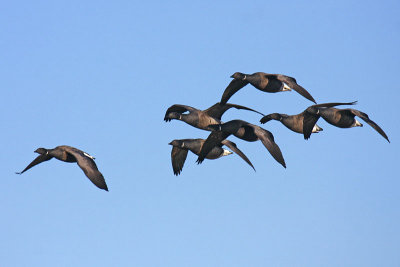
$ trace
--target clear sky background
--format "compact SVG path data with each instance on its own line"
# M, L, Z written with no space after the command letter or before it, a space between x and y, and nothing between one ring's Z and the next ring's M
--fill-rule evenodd
M400 1L242 1L4 1L0 11L0 70L2 129L0 219L0 266L400 266L400 179L397 168L399 161L399 106L400 34ZM203 110L218 102L235 71L250 73L259 71L291 75L320 102L359 100L355 108L365 112L384 129L391 140L390 144L368 125L351 129L337 129L320 119L319 124L325 130L307 140L274 121L262 126L273 133L287 163L287 170L275 162L260 142L249 143L230 137L255 165L256 173L235 154L198 165L190 152L181 176L173 176L168 143L174 139L207 137L208 133L175 120L166 124L163 119L166 109L173 104L186 104ZM53 160L37 166L20 176L13 173L21 170L38 155L32 152L39 147L52 148L59 145L71 145L92 154L109 187L109 193L96 188L76 165ZM229 102L248 106L266 114L276 112L294 114L301 112L312 103L295 92L268 94L247 86L233 96ZM223 120L242 119L257 124L261 116L250 112L231 110L224 115Z

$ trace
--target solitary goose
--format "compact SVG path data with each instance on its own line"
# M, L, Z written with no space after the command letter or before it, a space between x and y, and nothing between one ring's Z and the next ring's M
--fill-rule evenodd
M260 121L263 124L271 120L275 120L279 121L288 128L293 131L299 133L303 134L303 121L307 110L305 110L301 113L296 115L291 115L276 113L269 114L263 117ZM352 105L356 103L357 102L353 102L349 103L327 103L315 105L309 107L306 109L309 109L321 107L331 107L341 105ZM323 131L323 129L316 124L315 123L312 125L311 132L314 133L318 133L319 131ZM310 126L311 128L311 123Z
M247 74L236 72L230 77L233 79L227 87L224 92L221 99L220 103L225 104L230 98L234 94L249 83L258 89L265 92L274 93L278 92L294 90L304 97L313 102L316 103L316 102L309 92L299 85L294 78L285 75L279 74L270 74L262 72L258 72L251 74Z
M260 140L277 162L278 161L283 167L287 168L279 146L275 142L272 133L256 125L254 125L242 120L232 120L223 124L210 125L209 127L214 130L208 137L205 142L199 154L197 161L198 164L200 164L215 145L218 144L232 134L241 139L247 141L252 142Z
M171 153L171 159L172 163L173 171L175 175L179 175L182 170L189 150L195 154L198 155L206 139L182 139L180 140L174 140L168 144L173 146ZM205 158L210 159L216 159L228 155L233 153L221 147L225 145L237 154L251 166L255 170L254 166L242 151L237 148L236 144L228 140L222 140L221 142L212 148Z
M227 110L231 108L242 109L251 111L255 112L264 116L264 114L250 108L244 106L233 104L227 103L223 105L217 103L205 110L200 110L189 106L177 104L173 105L167 109L164 119L167 123L168 122L174 119L183 121L194 127L205 130L212 131L208 127L208 125L213 124L217 124L221 123L221 117ZM188 112L188 115L183 113Z
M66 162L76 162L83 171L88 178L99 188L108 191L108 188L105 181L103 175L99 171L94 161L95 158L90 155L89 154L78 149L70 146L58 146L53 149L38 148L33 152L41 154L33 160L23 171L15 173L17 174L21 174L36 165L49 160L53 158Z
M372 127L380 134L390 143L390 142L386 134L374 121L370 120L367 114L355 109L341 109L333 108L334 105L329 106L329 104L337 104L339 103L327 103L324 108L323 104L316 106L312 106L306 109L304 116L303 129L305 139L309 139L311 134L311 130L320 117L329 123L337 127L344 128L348 128L360 126L361 127L364 125L355 118L356 115L362 119ZM342 103L345 104L355 104L356 102L350 103Z

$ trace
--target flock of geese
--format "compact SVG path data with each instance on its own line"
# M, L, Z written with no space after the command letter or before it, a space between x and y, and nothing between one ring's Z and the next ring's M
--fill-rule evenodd
M215 159L234 153L238 154L245 162L255 169L252 163L236 144L226 139L231 135L248 142L252 142L260 140L275 160L286 168L286 164L280 149L274 140L273 134L260 126L241 120L232 120L224 123L220 120L224 113L231 108L241 109L255 112L263 116L260 121L263 124L271 120L277 120L291 130L304 135L304 139L309 139L312 133L316 133L323 130L316 124L320 116L329 123L337 127L344 128L363 126L355 117L359 117L371 126L389 142L388 138L384 131L363 112L351 108L341 109L333 107L344 105L353 105L357 102L343 103L331 103L317 104L313 97L291 77L280 74L271 74L260 72L249 74L237 72L231 76L232 80L224 91L220 101L207 109L201 110L185 105L175 104L168 108L164 118L167 123L173 120L180 120L194 127L211 132L207 139L187 139L173 140L168 144L172 146L171 157L173 173L178 176L183 168L189 150L198 156L197 163L201 163L206 159ZM293 115L274 113L267 115L244 106L226 103L234 94L249 83L256 88L265 92L273 93L293 90L309 100L316 103L299 114ZM99 188L108 191L107 185L103 176L97 167L92 156L84 151L68 146L58 146L52 149L38 148L34 152L39 154L26 168L16 174L21 174L36 165L54 158L66 162L76 162L93 184ZM227 146L232 152L222 147Z
M220 101L206 110L199 110L189 106L177 104L173 105L167 109L164 119L167 123L172 120L180 120L194 127L211 132L207 139L186 139L174 140L168 144L173 146L171 153L172 168L175 175L179 175L183 168L189 150L198 156L197 163L201 163L206 159L216 159L233 153L221 147L226 146L236 153L254 169L253 165L243 152L232 142L226 139L231 135L248 142L252 142L260 140L275 160L286 168L286 164L279 146L275 143L273 134L267 130L261 127L242 120L233 120L223 123L220 118L228 109L233 108L256 112L263 116L260 121L263 125L271 120L278 120L289 129L293 131L304 135L304 139L309 139L311 134L324 130L316 124L320 116L329 123L337 127L344 128L363 126L355 117L359 117L371 126L389 142L388 138L384 131L363 112L351 108L341 109L335 108L336 106L353 105L357 102L343 103L328 103L318 104L308 91L298 84L294 78L280 74L270 74L262 72L247 74L236 72L231 76L232 80L224 91ZM234 104L226 103L234 94L248 84L264 92L274 93L293 90L309 100L315 103L299 114L293 115L274 113L266 115L250 108Z

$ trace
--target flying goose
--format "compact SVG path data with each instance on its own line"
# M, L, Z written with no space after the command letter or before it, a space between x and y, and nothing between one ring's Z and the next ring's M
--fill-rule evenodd
M174 119L183 121L190 125L200 129L211 131L208 125L213 124L217 124L221 123L221 117L227 110L231 108L242 109L252 111L260 114L264 116L264 114L250 108L244 106L233 104L227 103L223 105L217 103L205 110L201 110L185 105L175 104L168 108L165 115L164 120L168 122ZM188 112L188 115L183 113Z
M229 84L223 93L220 103L225 104L230 98L234 94L249 83L258 89L265 92L274 93L278 92L294 90L304 97L313 102L316 103L316 102L309 92L299 85L294 78L285 75L279 74L270 74L262 72L258 72L251 74L247 74L236 72L230 77L234 79L229 83Z
M347 103L327 103L314 105L309 107L301 113L296 115L291 115L276 113L269 114L263 117L260 121L263 124L271 120L275 120L279 121L288 128L293 131L299 133L303 134L303 122L304 118L307 113L307 110L310 110L314 108L323 107L331 107L341 105L352 105L356 103L356 100L355 102ZM312 133L316 133L324 130L316 124L314 122L312 129L311 129ZM310 126L311 127L311 123Z
M254 125L242 120L232 120L222 124L217 124L208 126L214 130L208 137L205 142L199 154L197 161L198 164L200 164L215 145L218 144L232 134L237 137L243 140L247 141L252 142L260 140L277 162L278 161L283 167L287 168L279 146L275 142L272 133L256 125Z
M364 126L355 117L359 117L362 119L372 127L390 143L388 136L386 134L374 121L370 120L367 114L355 109L341 109L333 108L334 105L328 105L331 104L339 104L337 103L326 103L325 107L321 104L316 106L312 106L306 109L304 116L303 128L304 138L309 140L313 126L318 120L321 116L325 121L337 127L342 128L348 128L360 126L360 127ZM343 103L346 104L355 104L356 102L350 103Z
M175 175L179 175L182 170L189 150L198 156L204 143L206 139L182 139L180 140L174 140L168 144L173 146L171 153L171 159L172 163L173 171ZM206 157L208 159L216 159L228 155L232 154L232 152L222 148L223 144L229 148L237 154L251 166L255 170L254 166L242 151L237 148L236 144L228 140L222 140L219 144L215 145L209 152Z
M73 147L64 145L62 146L58 146L53 149L38 148L33 152L41 154L33 160L23 171L15 173L17 174L21 174L36 165L49 160L53 158L53 157L61 161L68 162L76 162L83 171L88 178L99 188L108 191L108 188L105 181L103 175L99 171L94 161L95 158L85 152Z

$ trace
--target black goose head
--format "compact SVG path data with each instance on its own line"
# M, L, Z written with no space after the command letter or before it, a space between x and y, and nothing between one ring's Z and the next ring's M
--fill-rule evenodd
M175 112L171 112L167 114L164 118L165 121L168 122L174 119L180 120L182 115L181 113Z
M245 74L239 72L235 72L234 74L229 77L239 80L245 80L246 76Z
M45 154L49 153L48 152L48 150L44 148L39 148L34 151L34 152L42 155Z

